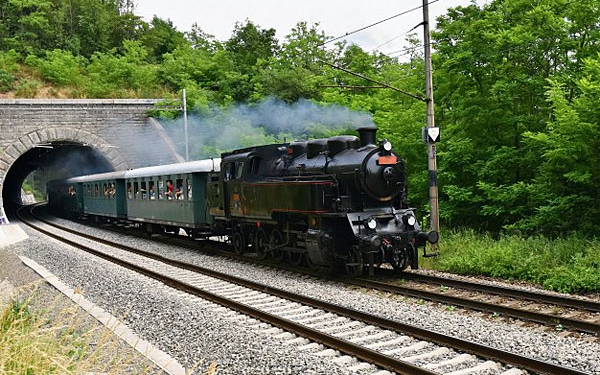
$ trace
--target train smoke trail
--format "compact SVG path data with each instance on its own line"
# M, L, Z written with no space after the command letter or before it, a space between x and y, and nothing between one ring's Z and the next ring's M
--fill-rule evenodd
M257 145L302 139L330 136L342 132L351 132L361 126L375 126L371 115L365 112L353 111L340 105L320 105L307 100L301 100L293 104L288 104L273 97L256 104L240 104L224 109L212 106L205 114L188 116L188 128L190 147L190 159L198 159L219 156L221 152ZM173 121L161 122L182 153L184 148L183 120L181 118Z

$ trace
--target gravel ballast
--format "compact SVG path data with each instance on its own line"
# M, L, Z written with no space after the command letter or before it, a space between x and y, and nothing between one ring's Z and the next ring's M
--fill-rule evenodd
M365 293L362 289L356 290L338 283L319 280L289 272L260 266L159 243L154 241L135 237L123 236L113 232L60 219L54 219L59 222L94 235L113 240L148 251L153 251L161 255L185 261L226 273L233 274L275 287L303 294L394 319L428 329L489 345L506 350L595 374L600 374L600 344L572 337L562 337L559 332L548 331L538 326L531 328L521 326L482 314L466 313L459 309L454 310L435 304L421 303L378 293Z
M159 282L137 274L78 250L66 246L26 228L30 238L12 246L12 250L31 258L48 269L72 287L80 287L84 296L119 318L139 335L170 355L188 369L195 368L197 373L205 373L210 366L216 364L219 374L345 374L350 372L326 359L302 352L248 326L243 319L231 318L230 311L206 301L169 288Z

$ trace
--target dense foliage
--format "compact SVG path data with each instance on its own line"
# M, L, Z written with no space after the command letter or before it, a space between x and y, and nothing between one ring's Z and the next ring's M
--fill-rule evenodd
M479 230L557 236L579 231L586 236L595 236L600 228L596 218L600 212L600 108L600 5L597 0L494 0L484 6L456 7L440 18L433 35L436 119L443 132L439 149L440 185L443 225L456 227L465 226ZM243 103L258 103L272 96L290 104L305 99L328 105L336 104L371 113L382 137L390 138L408 163L411 203L425 213L427 209L426 147L420 142L420 128L425 125L424 104L390 90L343 90L319 87L323 84L363 85L364 81L328 67L321 62L327 60L417 94L423 92L424 75L421 54L413 52L408 63L343 42L322 49L321 44L329 38L318 26L299 22L282 41L276 39L274 29L264 29L248 20L236 25L229 40L219 42L196 25L187 33L179 32L170 21L156 17L148 23L134 15L131 0L0 0L0 92L7 96L106 97L176 97L182 88L187 89L189 110L202 118L222 116L222 110ZM264 130L242 139L247 144L281 140L280 135ZM223 150L218 144L206 143L191 150L196 158Z
M483 275L498 278L527 281L541 285L548 289L568 293L597 293L600 289L600 241L589 240L576 235L555 239L539 236L529 238L513 235L504 235L497 239L469 230L447 232L439 248L443 256L425 259L426 265L443 271L471 275Z

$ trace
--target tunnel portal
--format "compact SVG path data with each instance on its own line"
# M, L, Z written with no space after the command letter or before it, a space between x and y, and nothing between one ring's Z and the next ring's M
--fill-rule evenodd
M84 144L65 141L59 141L38 145L30 149L19 157L11 166L6 174L2 188L2 199L5 212L9 218L13 215L16 208L22 204L21 189L24 180L31 172L38 171L37 175L42 177L43 181L38 181L38 185L43 184L48 180L80 175L113 171L114 167L104 155L94 148Z

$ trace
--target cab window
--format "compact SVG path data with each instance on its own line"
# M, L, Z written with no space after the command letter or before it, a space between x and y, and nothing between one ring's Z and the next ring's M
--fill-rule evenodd
M243 162L239 162L237 163L236 164L235 175L235 179L239 179L242 177L243 173L244 164Z
M260 164L260 160L261 161L259 157L253 157L250 161L249 170L249 174L256 175L259 173Z
M223 178L227 181L231 180L234 178L235 170L235 164L233 163L227 163L224 168L225 174L225 178Z

